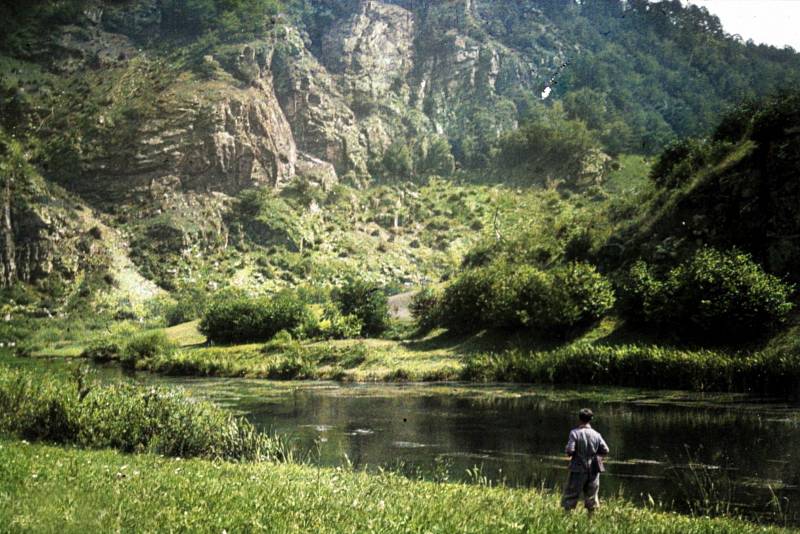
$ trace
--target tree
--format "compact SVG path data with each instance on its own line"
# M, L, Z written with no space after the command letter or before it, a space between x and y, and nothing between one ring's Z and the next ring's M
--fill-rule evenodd
M410 148L403 140L395 140L389 147L384 154L382 162L383 169L390 177L405 180L410 179L413 175L414 167L414 163Z
M453 156L450 144L445 137L437 135L427 139L421 144L419 158L420 160L417 165L417 174L422 175L436 175L444 177L452 175L455 169L455 160Z
M389 314L388 299L383 289L377 284L361 278L351 278L333 292L332 297L343 316L354 316L358 318L362 325L361 335L376 335L385 331L388 326Z

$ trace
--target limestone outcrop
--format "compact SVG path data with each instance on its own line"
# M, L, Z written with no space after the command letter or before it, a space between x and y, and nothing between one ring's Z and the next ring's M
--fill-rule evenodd
M291 128L280 107L268 72L264 72L245 87L227 86L209 83L201 83L174 88L158 102L147 118L135 127L122 146L109 143L101 148L98 155L85 161L84 174L74 185L80 192L103 197L110 189L116 196L146 190L151 183L167 176L177 176L175 183L185 190L216 192L234 194L248 187L279 187L294 176L297 153Z
M295 29L287 26L277 29L277 43L272 62L276 90L283 110L291 126L298 147L304 152L333 164L340 176L351 172L360 179L368 176L366 143L359 129L355 114L348 104L348 99L340 92L336 82L324 66L320 64L306 48L300 35Z

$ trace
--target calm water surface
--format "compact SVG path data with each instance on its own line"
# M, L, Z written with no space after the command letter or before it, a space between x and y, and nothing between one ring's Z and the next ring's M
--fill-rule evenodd
M287 383L240 379L186 379L137 374L131 377L140 382L179 386L247 417L259 427L291 436L311 461L325 465L347 465L365 469L392 468L414 475L474 481L474 467L490 480L514 486L560 488L566 476L563 448L579 407L591 406L597 415L593 426L603 434L612 451L601 486L602 495L621 495L638 502L651 502L686 511L686 501L699 497L698 488L705 488L716 502L726 501L745 514L800 523L800 405L761 401L739 396L724 397L605 388L578 389L502 386ZM119 367L101 367L97 372L104 381L122 378ZM17 360L17 365L71 366L63 361Z

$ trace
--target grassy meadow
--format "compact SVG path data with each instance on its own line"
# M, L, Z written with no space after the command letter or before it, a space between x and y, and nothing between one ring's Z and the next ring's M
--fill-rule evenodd
M634 507L620 500L608 500L591 520L582 511L565 516L555 495L539 491L414 480L390 473L372 475L341 469L324 469L298 464L244 464L123 454L109 450L91 451L14 441L0 441L0 521L10 532L179 531L208 532L421 532L677 533L686 534L717 533L776 533L788 531L775 527L760 526L732 519L695 518Z

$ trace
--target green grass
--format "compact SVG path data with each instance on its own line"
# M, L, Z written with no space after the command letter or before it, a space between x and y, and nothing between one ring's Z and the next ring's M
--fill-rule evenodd
M165 332L168 338L179 347L187 347L206 344L207 339L198 329L200 321L198 320L176 325L166 329Z
M263 460L287 457L290 453L284 442L257 431L251 423L230 414L210 403L197 401L178 389L151 388L122 382L109 385L98 385L79 369L72 377L53 376L38 370L19 370L0 365L0 434L33 440L38 440L96 448L112 447L124 451L148 451L170 456L190 457L197 456L216 459L247 460Z
M558 507L558 496L538 491L413 480L389 473L372 475L340 469L322 469L298 464L236 464L198 460L167 459L151 455L128 455L110 451L87 451L13 441L0 441L0 522L8 532L94 532L117 531L156 532L166 531L229 532L459 532L626 533L737 534L786 532L779 528L756 525L731 519L696 518L638 508L619 500L604 501L602 509L590 520L583 511L565 515Z
M763 351L748 355L706 350L688 350L665 347L641 345L605 345L575 344L544 352L531 352L507 351L502 353L477 355L469 360L463 374L464 378L471 380L545 383L560 384L564 383L678 389L698 391L741 392L780 397L792 397L800 394L800 354L777 351Z
M617 160L618 167L614 168L608 175L603 187L611 193L615 194L635 192L647 187L651 164L650 160L646 157L638 155L621 155Z
M442 330L435 330L422 337L406 339L410 331L405 324L395 325L394 329L400 334L396 339L380 339L344 340L234 345L228 346L196 346L188 341L199 338L195 322L168 329L166 334L173 342L184 345L184 349L160 357L140 360L137 365L138 369L176 375L191 375L258 378L296 378L333 379L358 382L397 380L422 381L458 380L462 377L465 363L470 355L506 347L522 345L530 346L531 340L522 337L483 333L470 336L453 336ZM286 359L299 358L308 363L301 374L287 377L284 372Z
M629 332L615 318L606 318L574 341L558 343L524 335L485 332L467 336L453 335L440 329L419 337L412 336L406 327L395 328L400 334L391 339L276 342L225 346L205 346L196 321L166 329L166 338L180 348L153 355L131 359L128 363L140 370L180 376L208 376L277 379L327 379L362 382L379 381L468 381L598 385L700 391L751 393L773 396L797 396L800 379L800 361L797 356L795 330L788 331L760 350L740 353L730 350L671 347ZM152 330L128 335L129 339L160 331Z

